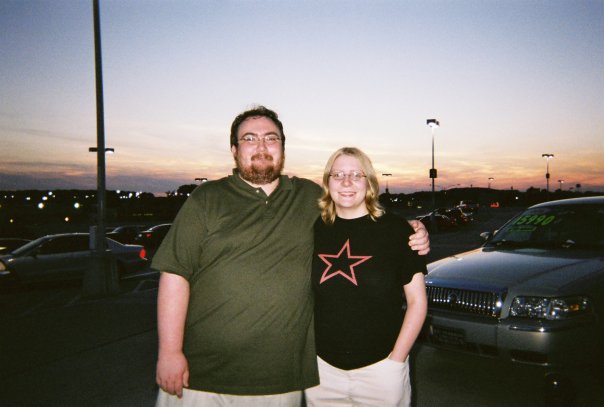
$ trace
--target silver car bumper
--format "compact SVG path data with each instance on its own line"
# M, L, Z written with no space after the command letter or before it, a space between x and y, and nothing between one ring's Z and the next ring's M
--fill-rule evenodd
M506 360L516 363L550 366L558 366L585 365L594 363L597 358L601 357L602 345L598 341L597 322L590 318L580 318L564 321L552 321L500 319L489 320L445 313L429 313L421 337L427 344L438 347Z

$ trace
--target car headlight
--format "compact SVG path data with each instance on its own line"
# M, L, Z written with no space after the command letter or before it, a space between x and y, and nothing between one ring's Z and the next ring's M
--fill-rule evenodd
M516 317L553 320L561 320L588 313L592 310L590 298L580 296L557 298L520 296L514 298L510 311L510 315Z

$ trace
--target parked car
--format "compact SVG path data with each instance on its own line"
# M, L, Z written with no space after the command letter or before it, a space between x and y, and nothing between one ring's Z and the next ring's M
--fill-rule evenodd
M163 240L171 226L171 224L160 224L151 227L148 229L139 233L135 239L135 243L144 246L147 251L149 258L151 258Z
M451 208L446 210L445 214L456 221L456 225L461 226L470 223L473 219L473 215L471 212L467 213L458 207L454 207L456 208Z
M20 238L0 238L0 255L9 253L21 246L31 241L32 240Z
M426 279L428 298L428 315L422 336L427 344L446 349L471 353L485 357L504 359L515 364L537 365L543 367L548 378L557 378L550 385L559 388L566 374L573 369L589 366L601 373L604 369L604 196L553 201L532 206L513 218L496 232L486 234L487 240L481 248L440 260L429 264Z
M89 246L89 233L70 233L49 235L36 239L16 249L12 253L0 256L0 282L7 281L22 283L63 280L75 280L83 278L85 271L89 268L93 253ZM147 264L145 249L139 245L125 245L111 239L107 238L107 245L116 260L118 274L123 274L144 269Z
M126 244L132 244L135 240L138 235L141 231L145 230L145 226L141 225L125 225L121 226L117 226L106 233L106 236L121 243Z
M436 210L434 214L435 223L439 231L451 230L457 226L456 220L445 214L443 209L441 214L439 210ZM426 227L430 231L434 231L434 226L432 223L432 212L424 215L417 216L416 219L421 221Z
M457 207L461 209L465 212L475 212L479 210L481 205L477 202L470 200L462 200L464 201L460 201L459 205Z

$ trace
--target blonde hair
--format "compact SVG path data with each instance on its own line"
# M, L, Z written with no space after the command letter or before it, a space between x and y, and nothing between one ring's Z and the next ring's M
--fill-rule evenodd
M370 159L366 154L359 149L354 147L343 147L333 153L327 162L324 170L322 184L323 193L318 201L321 212L321 217L326 224L333 224L336 217L336 208L329 191L329 179L333 164L337 158L343 155L354 157L360 162L362 169L367 181L367 189L365 197L365 204L370 216L374 221L384 214L384 210L379 203L379 185L376 174Z

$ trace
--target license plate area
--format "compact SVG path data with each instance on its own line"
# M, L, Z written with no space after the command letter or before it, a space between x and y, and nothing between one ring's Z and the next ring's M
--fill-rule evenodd
M431 342L437 345L454 348L461 349L466 348L465 332L463 329L447 327L436 325L430 325L429 330L429 337Z

